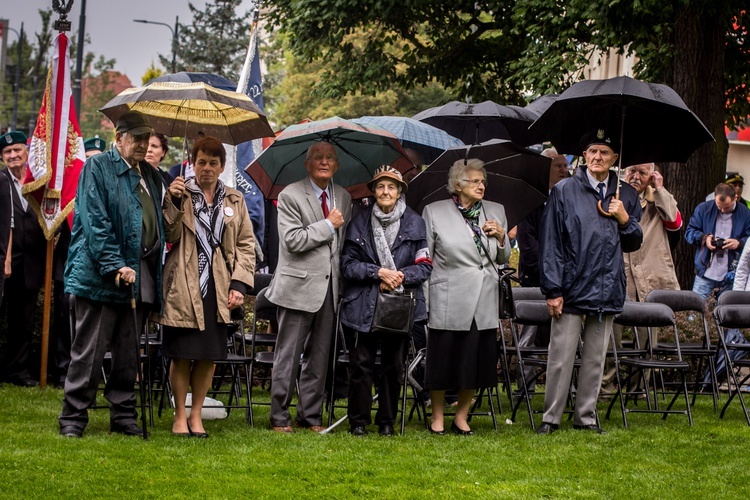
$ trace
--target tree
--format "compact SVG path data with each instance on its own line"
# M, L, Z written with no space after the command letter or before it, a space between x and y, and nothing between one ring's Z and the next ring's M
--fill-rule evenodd
M318 61L306 63L287 51L282 59L270 65L267 82L272 81L273 85L265 85L265 94L270 119L280 128L296 123L305 118L316 120L336 115L345 118L354 118L366 115L391 115L410 116L428 107L450 100L450 92L437 83L433 82L407 90L400 88L378 91L373 96L360 91L349 93L339 98L328 97L315 85L320 82L325 69L324 63Z
M142 85L145 85L153 79L158 77L164 74L164 71L160 68L156 67L153 61L142 77L141 80Z
M456 96L480 100L488 98L516 104L524 97L562 91L579 78L582 68L596 52L613 48L624 54L634 52L640 59L635 75L646 80L663 82L673 87L718 140L699 149L686 165L662 165L662 171L686 218L724 176L727 148L723 125L740 123L750 112L750 87L746 84L750 53L750 10L744 0L641 0L629 2L618 0L534 0L460 1L449 4L436 0L275 0L271 21L290 37L291 49L307 61L320 60L327 64L323 85L330 96L358 90L370 93L397 85L407 88L433 79L456 91ZM678 249L676 262L681 285L688 288L692 282L692 250L683 243ZM353 37L357 33L367 33L366 39Z
M107 59L101 55L94 61L96 55L89 51L85 57L85 73L83 80L82 103L79 120L82 137L87 138L96 136L111 140L114 135L110 127L103 126L108 120L98 110L116 95L115 90L111 87L115 80L120 74L113 70L116 59Z
M176 71L197 71L215 73L234 81L238 79L245 57L249 40L250 12L236 14L237 7L241 5L241 0L216 0L206 3L204 11L200 11L191 2L189 5L193 18L191 26L179 25ZM160 63L166 68L171 67L171 58L159 54Z
M22 69L18 97L18 109L17 128L31 135L41 103L41 92L44 87L47 70L47 55L51 46L52 38L51 26L50 22L52 10L38 10L42 23L42 30L34 35L35 44L30 43L29 32L24 32L23 40L17 40L8 47L7 54L9 62L8 71L8 80L1 82L1 90L3 97L1 101L0 114L4 117L2 125L4 127L10 123L14 101L15 68L18 62L18 43L21 43L21 57Z

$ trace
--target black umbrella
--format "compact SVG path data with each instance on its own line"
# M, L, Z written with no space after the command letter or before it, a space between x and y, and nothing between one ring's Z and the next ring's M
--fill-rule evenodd
M427 168L412 180L406 195L407 204L420 213L427 204L452 197L447 188L448 172L451 166L458 160L477 158L485 162L488 183L485 192L485 199L503 204L508 222L507 230L518 224L526 215L546 201L548 190L550 159L506 140L494 139L477 145L456 147L449 149Z
M442 106L431 108L416 114L412 118L429 124L440 129L461 140L466 144L476 144L493 139L505 139L510 140L522 146L527 146L534 143L531 138L527 127L537 119L537 115L521 107L512 105L502 105L489 101L474 104L454 101Z
M523 108L534 113L537 117L542 115L555 101L559 96L559 94L547 94L541 96L537 98Z
M529 130L535 142L550 141L560 153L582 155L580 139L586 133L603 129L608 136L621 137L620 164L625 166L652 162L685 162L697 148L714 138L702 122L685 104L676 92L666 85L643 82L625 76L604 80L590 80L577 83L561 94L531 126Z

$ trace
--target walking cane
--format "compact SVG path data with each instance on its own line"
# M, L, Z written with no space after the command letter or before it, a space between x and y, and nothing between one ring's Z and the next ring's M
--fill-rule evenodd
M321 435L325 435L333 431L337 427L349 418L348 413L342 417L330 426L323 430L318 432ZM375 394L372 400L373 402L377 401L379 394Z
M136 308L135 283L129 285L131 296L130 303L134 326L134 332L137 374L139 380L141 415L143 435L144 440L148 439L146 412L146 397L144 376L140 361L140 324L138 320ZM145 346L147 359L148 359L148 336L146 336Z

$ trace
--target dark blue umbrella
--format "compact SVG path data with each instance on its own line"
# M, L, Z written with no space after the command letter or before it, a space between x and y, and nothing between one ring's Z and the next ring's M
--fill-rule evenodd
M232 91L236 91L238 85L230 80L220 75L211 73L199 72L179 72L175 73L164 74L149 81L146 85L156 82L179 82L186 83L203 82L208 84L215 88Z

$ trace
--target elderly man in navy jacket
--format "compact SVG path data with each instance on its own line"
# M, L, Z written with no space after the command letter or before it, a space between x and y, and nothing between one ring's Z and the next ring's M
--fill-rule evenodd
M541 290L545 295L552 320L543 421L536 433L547 434L557 431L567 399L579 336L584 340L573 428L604 433L597 423L596 406L613 316L622 311L626 293L626 283L622 253L638 249L642 242L642 232L639 223L641 208L636 191L626 183L620 184L620 200L614 197L619 180L617 175L609 170L618 158L616 142L604 129L583 136L581 143L587 166L579 169L575 177L563 180L554 187L545 208L540 245ZM597 204L607 208L606 216L600 213Z

